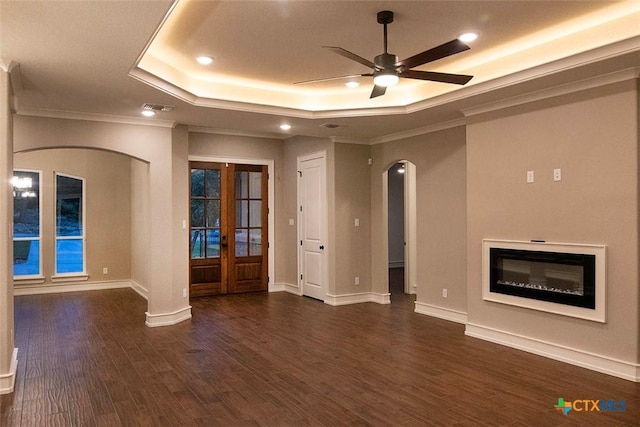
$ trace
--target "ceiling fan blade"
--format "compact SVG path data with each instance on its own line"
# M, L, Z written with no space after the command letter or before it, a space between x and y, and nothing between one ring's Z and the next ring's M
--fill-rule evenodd
M470 47L464 43L457 39L451 41L431 49L425 51L400 61L395 64L396 67L400 67L406 70L449 56L468 50Z
M470 75L455 74L434 72L414 70L405 70L398 75L401 77L415 79L432 81L455 84L463 85L470 81L474 77Z
M331 46L324 46L322 47L332 51L337 54L352 60L373 69L377 68L374 63L347 50L339 47Z
M371 93L370 98L371 99L380 96L384 95L386 91L386 87L384 86L374 85L374 87Z
M329 81L342 79L346 79L364 77L369 77L373 76L372 72L367 74L355 74L342 76L338 76L325 78L315 79L303 81L295 82L293 83L294 85L314 83Z

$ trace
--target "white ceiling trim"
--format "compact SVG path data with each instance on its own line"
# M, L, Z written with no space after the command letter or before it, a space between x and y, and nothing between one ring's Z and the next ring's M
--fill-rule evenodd
M470 117L490 112L514 107L533 102L539 101L599 87L607 85L640 78L640 67L635 67L587 79L580 80L566 84L552 87L542 90L525 94L520 96L512 97L489 103L469 108L463 109L462 112L466 117Z
M409 138L435 132L466 125L466 118L460 118L444 122L434 124L419 128L375 138L370 140L370 145L375 145Z
M167 128L173 128L178 124L174 121L155 119L149 119L110 115L105 114L67 111L26 108L20 108L16 114L20 116L28 116L50 118L91 121L126 124L158 127Z

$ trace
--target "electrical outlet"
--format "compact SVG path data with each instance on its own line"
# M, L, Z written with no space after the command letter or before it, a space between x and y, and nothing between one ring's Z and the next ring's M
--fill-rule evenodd
M354 280L354 284L357 285L361 284L360 283L360 280L358 276L356 276Z
M527 176L526 174L527 179L527 183L533 183L535 178L534 177L534 171L527 171Z
M356 219L355 217L354 222L355 227L359 227L360 225L360 221L357 217Z
M105 267L103 269L103 274L106 275L108 274L108 269L109 268Z
M561 176L561 169L554 169L554 171L553 180L557 182L557 181L561 181L562 177Z
M443 298L447 298L448 296L448 292L447 288L443 288L442 291L442 296Z

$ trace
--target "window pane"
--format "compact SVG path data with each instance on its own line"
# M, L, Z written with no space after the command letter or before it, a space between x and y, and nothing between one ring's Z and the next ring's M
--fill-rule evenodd
M250 200L249 205L250 227L261 227L261 216L262 212L261 209L262 201L256 201Z
M191 227L205 227L205 217L204 212L205 200L195 200L191 199Z
M250 187L249 198L254 199L261 199L262 174L261 172L250 172L249 175Z
M13 242L14 254L13 272L14 276L29 275L36 275L40 274L39 244L39 240L22 240Z
M66 239L64 240L56 240L56 273L79 273L84 271L83 262L83 239Z
M248 256L248 229L236 229L235 234L235 252L236 256Z
M205 250L204 242L204 230L192 230L191 233L190 245L191 247L191 258L194 259L204 258L204 248Z
M250 239L249 252L250 250L249 256L257 256L262 255L262 229L250 229Z
M39 172L31 172L15 171L13 180L14 210L14 237L39 237L40 233L39 227L40 223L39 200L40 200L39 185Z
M200 169L191 169L191 197L204 197L204 170Z
M236 199L244 199L248 198L248 172L242 171L238 171L240 172L235 172L235 181Z
M220 170L212 170L206 169L206 197L211 198L220 199Z
M206 203L207 208L206 227L220 227L220 200L208 200Z
M248 201L244 200L242 201L236 201L236 227L248 227Z
M83 185L82 180L58 175L56 178L56 236L83 236L82 211L82 201Z
M207 229L206 232L207 246L206 253L207 258L220 258L220 234L219 229Z

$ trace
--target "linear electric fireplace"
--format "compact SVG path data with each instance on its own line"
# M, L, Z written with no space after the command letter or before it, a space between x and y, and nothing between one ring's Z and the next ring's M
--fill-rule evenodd
M547 243L538 241L526 242L483 240L483 298L486 300L604 322L605 246Z

